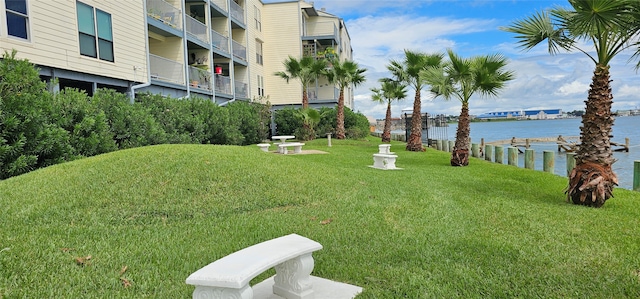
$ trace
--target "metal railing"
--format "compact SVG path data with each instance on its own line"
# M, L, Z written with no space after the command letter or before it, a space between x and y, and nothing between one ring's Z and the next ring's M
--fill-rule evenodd
M181 10L162 0L146 0L147 6L147 15L148 15L174 28L181 29L182 20L181 17L182 15Z
M212 46L218 49L227 53L229 53L229 38L224 36L221 34L213 30L211 30L211 34Z
M248 84L244 82L240 81L234 81L235 85L235 94L236 98L248 98Z
M208 70L191 66L189 66L189 78L191 87L194 87L202 89L211 90L211 74Z
M244 26L245 25L244 10L242 7L233 1L230 1L231 5L231 9L230 16L240 22L240 24Z
M212 3L223 11L226 12L228 12L227 3L227 1L225 0L211 0L211 4Z
M310 22L306 24L306 29L303 35L306 36L333 36L338 37L338 29L333 22Z
M179 84L184 84L184 69L183 64L163 57L152 54L149 54L150 70L151 74L151 78L163 81Z
M215 92L217 93L221 93L225 94L230 95L232 94L231 89L231 79L227 76L220 75L216 75L214 79L215 81Z
M247 54L246 47L235 41L232 41L232 47L233 55L236 57L245 61L247 61Z
M208 43L209 40L207 32L207 26L194 18L190 16L186 16L186 30L188 34L204 42Z

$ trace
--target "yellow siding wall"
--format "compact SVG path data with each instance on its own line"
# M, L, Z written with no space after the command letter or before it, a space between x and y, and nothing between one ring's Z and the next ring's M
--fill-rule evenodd
M6 24L0 25L4 29L0 31L0 50L7 50L16 49L19 57L27 57L32 63L58 68L132 81L146 81L147 76L146 71L145 23L142 1L135 1L115 0L109 1L85 0L81 2L111 14L112 24L115 62L110 62L80 55L79 48L75 0L64 0L55 2L55 10L51 7L52 1L27 1L28 5L30 28L30 40L26 41L6 36ZM135 73L133 67L139 67Z
M299 60L302 54L301 43L301 11L298 2L288 2L284 3L279 3L265 4L262 17L263 23L263 28L269 28L263 32L265 39L264 48L265 66L264 70L265 76L265 92L270 98L270 102L275 105L290 104L301 104L302 100L302 88L298 80L292 80L287 84L285 80L273 75L274 72L280 71L284 71L283 63L290 55Z
M247 48L248 52L247 57L249 64L248 85L249 83L249 98L251 99L258 98L258 75L266 78L264 64L267 63L265 58L264 47L266 47L263 33L267 28L264 23L265 13L264 6L260 0L251 0L247 2L246 10L247 16L247 25L248 35ZM258 64L256 58L257 49L256 44L257 39L258 40L263 42L263 65ZM255 14L255 7L260 11L261 21L261 30L256 29Z

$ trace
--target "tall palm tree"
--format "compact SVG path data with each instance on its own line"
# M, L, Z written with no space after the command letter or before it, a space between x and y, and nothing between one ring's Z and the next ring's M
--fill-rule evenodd
M337 59L332 59L331 64L332 66L326 69L323 73L330 83L338 85L339 91L339 96L337 110L336 137L338 139L345 139L344 112L344 89L352 85L355 87L365 82L366 78L364 75L366 68L359 68L358 63L348 60L342 61L342 62Z
M290 55L283 63L285 70L276 72L273 74L285 79L288 84L291 79L298 79L302 85L302 108L304 109L308 108L309 104L307 89L308 85L316 81L323 71L327 66L327 61L323 59L317 60L310 56L304 56L299 60L291 56Z
M420 76L420 72L429 68L435 67L439 67L443 58L443 54L427 54L405 50L405 57L403 61L392 60L387 68L397 80L401 81L414 88L415 92L413 107L413 111L411 123L411 131L410 135L407 139L406 149L410 151L423 151L422 140L421 97L421 90L425 85Z
M383 78L379 80L381 83L381 88L373 88L369 89L373 92L372 96L372 100L376 102L382 103L386 103L387 107L384 126L381 142L390 142L391 138L391 133L390 135L391 127L391 102L394 100L400 100L406 98L407 94L406 85L402 82L388 78Z
M430 69L422 72L421 76L431 87L431 91L435 97L443 97L446 101L454 97L460 101L462 105L457 128L455 144L450 162L452 166L467 166L469 162L469 140L470 134L469 99L477 92L482 96L495 97L507 82L513 79L514 73L505 69L508 60L500 54L475 56L470 58L463 58L455 54L452 50L447 50L449 60L439 69Z
M609 63L616 55L629 48L638 46L638 33L640 33L640 1L634 0L569 0L570 8L555 8L542 12L538 12L527 18L515 22L502 30L515 33L520 47L528 50L547 40L549 54L557 54L560 49L571 51L575 50L587 55L595 65L581 126L581 143L576 154L576 166L569 176L569 182L566 191L567 199L575 204L597 207L601 207L613 194L613 188L618 182L611 165L615 162L610 143L611 132L614 121L611 111L613 100L610 82ZM595 55L589 52L592 47L595 51Z

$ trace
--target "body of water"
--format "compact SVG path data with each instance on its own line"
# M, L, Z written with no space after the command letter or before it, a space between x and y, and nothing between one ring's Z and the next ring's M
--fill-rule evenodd
M472 122L470 128L471 142L480 144L482 138L487 142L502 140L508 140L513 137L520 138L533 138L565 136L580 136L581 117L570 119L537 120L482 122ZM612 132L612 142L624 144L626 138L630 138L630 152L614 152L614 158L618 160L613 164L613 169L619 179L619 187L632 190L634 161L640 159L640 116L629 116L625 117L616 117ZM555 150L555 174L566 177L566 153L557 151L557 143L534 143L530 145L535 151L535 169L542 171L543 150ZM449 140L455 140L457 124L452 124L446 129ZM519 166L524 168L524 154L519 154ZM507 150L505 145L505 165Z

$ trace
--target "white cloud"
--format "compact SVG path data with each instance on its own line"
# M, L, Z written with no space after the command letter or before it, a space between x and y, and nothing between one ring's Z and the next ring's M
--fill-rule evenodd
M584 94L588 91L589 87L589 84L576 81L566 84L562 85L554 94L561 95Z

